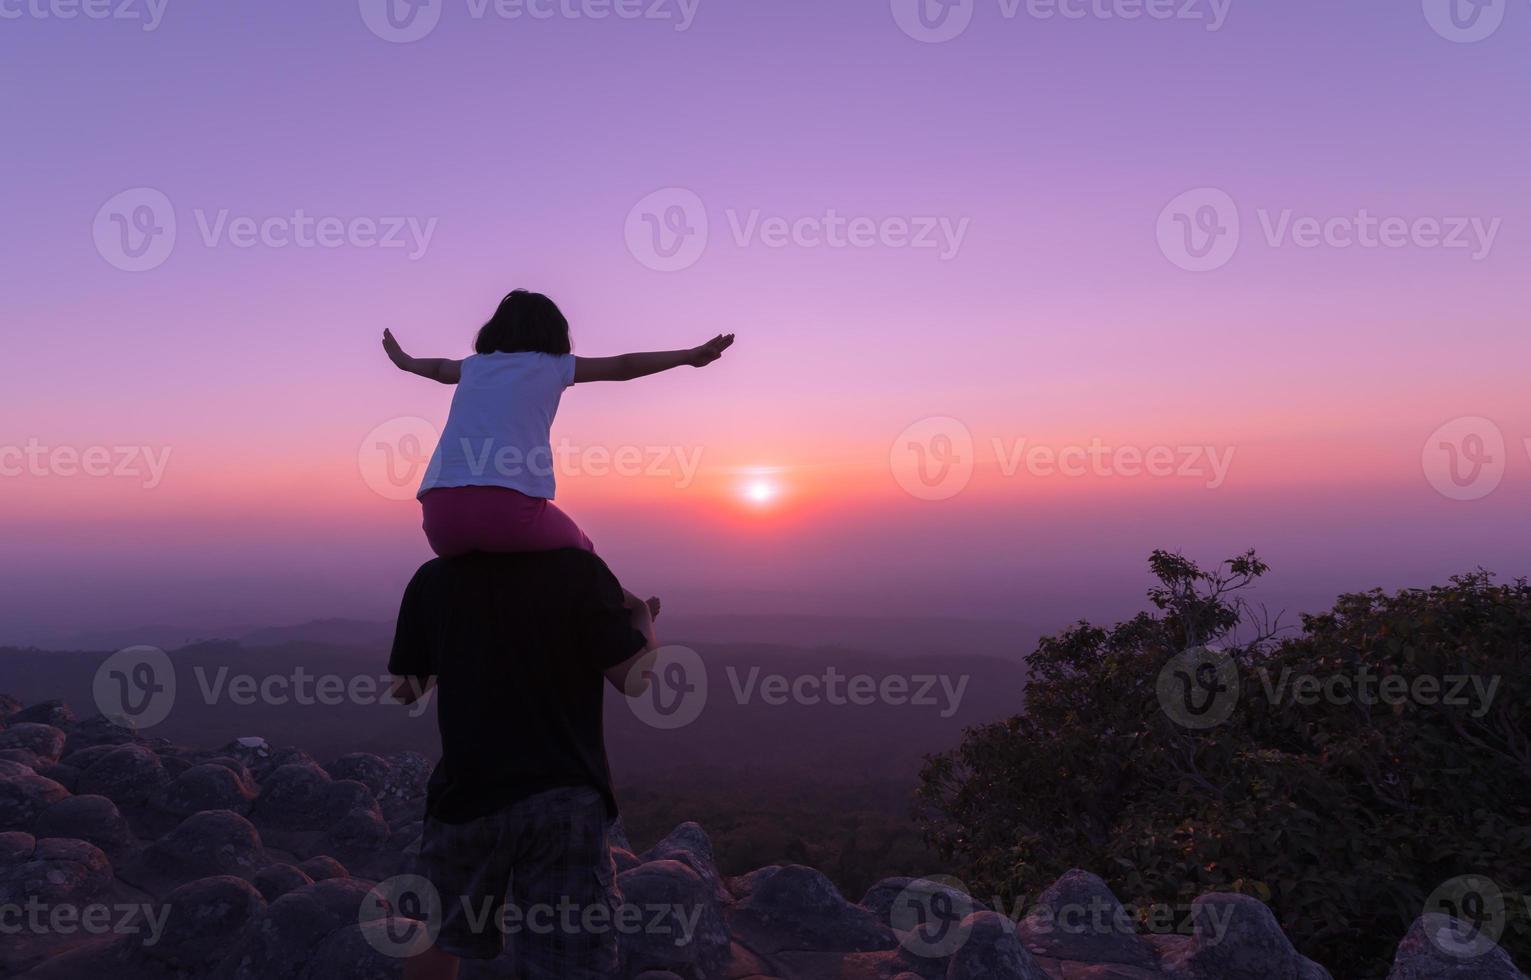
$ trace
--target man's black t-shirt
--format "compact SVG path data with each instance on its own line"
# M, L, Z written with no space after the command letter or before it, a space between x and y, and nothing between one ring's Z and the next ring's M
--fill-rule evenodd
M604 671L632 657L645 645L644 635L634 629L617 580L598 557L582 550L500 555L477 554L428 562L418 570L405 592L388 667L392 675L438 677L436 693L442 756L429 781L426 812L447 823L461 823L488 815L524 797L556 787L588 785L602 792L612 817L616 812L603 736Z

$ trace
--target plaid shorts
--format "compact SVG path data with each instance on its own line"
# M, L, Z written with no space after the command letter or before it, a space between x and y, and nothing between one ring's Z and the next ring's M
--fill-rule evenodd
M615 917L621 901L606 833L606 812L602 796L591 788L563 788L536 794L471 823L451 824L427 818L423 831L417 873L431 882L439 894L441 919L436 946L463 958L490 959L501 955L508 941L522 976L563 980L607 980L617 974L619 954Z

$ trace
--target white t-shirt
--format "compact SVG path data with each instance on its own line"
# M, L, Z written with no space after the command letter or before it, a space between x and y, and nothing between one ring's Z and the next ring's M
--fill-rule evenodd
M516 490L534 498L553 499L555 494L554 462L550 444L550 429L564 389L574 383L575 357L534 353L495 353L471 356L464 361L449 416L417 496L422 496L430 489L469 486L498 486Z

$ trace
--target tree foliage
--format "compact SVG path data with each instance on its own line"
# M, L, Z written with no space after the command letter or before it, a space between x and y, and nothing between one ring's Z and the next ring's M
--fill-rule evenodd
M1128 905L1183 904L1208 891L1239 891L1265 900L1300 950L1342 976L1384 976L1399 938L1442 885L1466 874L1488 879L1502 889L1506 913L1484 924L1523 967L1531 962L1531 935L1520 890L1531 884L1531 675L1531 589L1524 581L1502 586L1480 571L1427 590L1342 595L1329 613L1303 617L1300 632L1285 636L1243 597L1268 568L1252 551L1207 571L1179 555L1155 552L1149 562L1159 584L1149 593L1154 609L1107 630L1084 622L1042 641L1032 656L1024 714L967 731L959 747L926 760L915 810L927 839L980 894L1025 901L1073 866L1095 871ZM1165 708L1157 691L1161 669L1184 650L1208 644L1237 666L1237 703L1226 721L1203 731L1183 727Z

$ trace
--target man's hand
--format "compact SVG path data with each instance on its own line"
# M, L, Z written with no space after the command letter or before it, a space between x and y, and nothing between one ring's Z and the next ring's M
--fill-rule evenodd
M734 334L719 335L708 342L690 350L687 362L694 367L704 367L719 359L723 354L734 342L735 338Z

